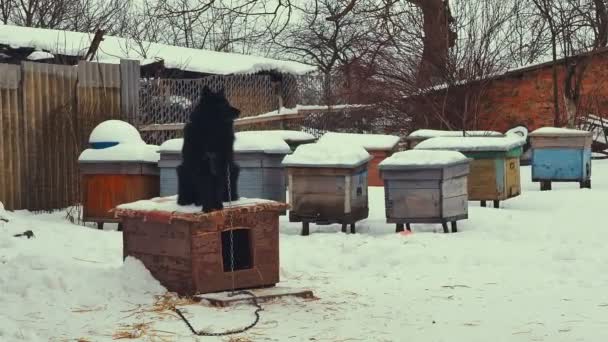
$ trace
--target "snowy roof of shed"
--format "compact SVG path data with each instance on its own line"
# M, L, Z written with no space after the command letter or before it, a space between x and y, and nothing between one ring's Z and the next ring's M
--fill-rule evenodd
M342 145L330 144L312 143L298 146L294 152L283 159L283 166L300 167L321 167L352 168L364 164L372 158L362 146L355 144L340 144Z
M508 136L510 137L437 137L428 139L421 142L414 147L414 149L421 150L451 150L463 152L488 151L507 151L525 144L525 140L520 137Z
M228 53L174 46L149 42L139 42L129 39L106 35L100 44L95 61L107 63L119 63L120 59L130 59L139 60L142 65L163 59L165 67L200 73L224 75L233 74L245 74L271 70L300 75L314 71L316 67L296 62L284 61L262 57L232 53ZM56 54L75 56L85 56L95 34L87 33L4 25L0 25L0 44L8 45L13 48L27 47ZM141 46L146 47L143 52Z
M371 134L343 133L329 132L319 138L319 143L326 143L344 145L348 145L355 144L361 146L367 150L391 150L396 146L400 139L400 137L391 135Z
M530 136L591 136L592 134L590 131L574 129L565 128L547 127L542 127L530 133Z
M429 129L421 129L410 133L406 139L410 138L422 138L445 137L463 137L463 132L461 131L435 130ZM503 136L503 134L499 132L495 131L466 131L466 136L471 137L499 136Z
M464 163L468 161L468 157L457 151L420 150L408 150L406 151L398 152L383 160L378 166L382 169L394 169L416 167L433 167L450 165Z

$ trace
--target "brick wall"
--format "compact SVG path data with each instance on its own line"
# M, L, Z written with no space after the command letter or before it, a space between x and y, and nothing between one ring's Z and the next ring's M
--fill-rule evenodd
M415 119L417 128L423 127L444 128L450 123L453 129L463 129L462 112L467 112L466 129L480 129L497 130L503 132L518 124L526 124L531 130L544 126L554 126L552 63L547 63L523 69L508 72L493 79L437 91L410 99L409 104L415 113L431 116L433 112L442 111L448 123L435 117ZM581 99L577 113L578 117L590 114L608 117L608 51L602 51L590 56L578 57L579 62L584 59L589 63L584 73L581 91ZM563 61L558 61L558 80L560 115L560 124L564 124L566 120L563 96L565 70ZM466 94L469 94L469 103L465 105Z

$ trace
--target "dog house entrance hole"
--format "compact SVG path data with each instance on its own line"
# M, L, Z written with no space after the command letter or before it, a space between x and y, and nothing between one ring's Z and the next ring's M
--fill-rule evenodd
M253 268L251 244L251 230L244 228L232 229L233 241L234 263L234 271ZM222 251L224 272L231 272L231 266L230 230L221 232L222 244Z

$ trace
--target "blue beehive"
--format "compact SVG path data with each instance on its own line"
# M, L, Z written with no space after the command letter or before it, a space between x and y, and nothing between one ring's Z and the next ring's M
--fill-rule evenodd
M530 134L532 153L532 181L541 183L541 190L551 190L551 182L579 182L581 188L591 188L591 152L592 136L591 132L580 130L549 127L543 127Z

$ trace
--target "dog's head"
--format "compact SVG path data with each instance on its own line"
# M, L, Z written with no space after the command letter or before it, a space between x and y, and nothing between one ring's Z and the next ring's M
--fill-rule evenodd
M202 90L200 100L196 108L191 114L191 121L197 121L197 119L209 120L211 117L215 120L220 120L226 122L232 122L240 116L240 111L236 108L232 107L227 99L223 88L216 92L212 91L207 85Z

